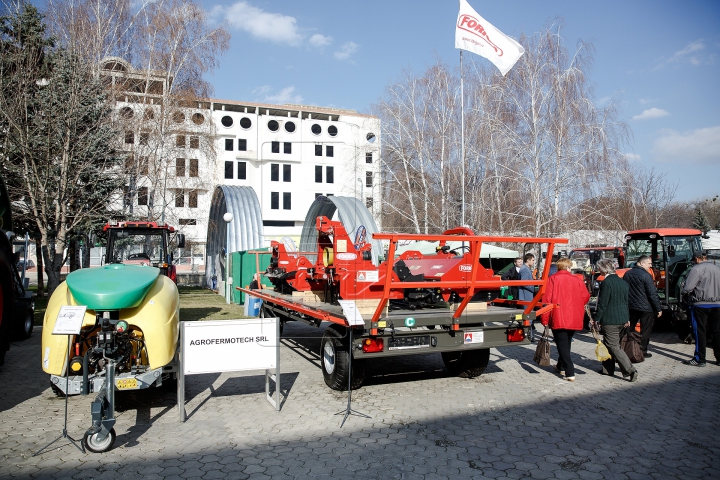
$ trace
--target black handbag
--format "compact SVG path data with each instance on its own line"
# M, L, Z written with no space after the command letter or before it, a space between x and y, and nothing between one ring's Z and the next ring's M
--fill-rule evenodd
M640 363L644 361L644 355L642 351L641 344L642 337L641 334L633 329L626 327L622 332L620 342L621 347L632 363Z

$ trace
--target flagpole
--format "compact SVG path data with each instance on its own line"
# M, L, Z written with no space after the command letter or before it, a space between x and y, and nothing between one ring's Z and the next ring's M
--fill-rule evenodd
M460 59L461 101L461 163L462 167L461 182L462 197L461 220L462 218L461 225L465 227L465 156L464 133L464 85L463 62L462 63L463 55L463 51L461 48L460 53Z

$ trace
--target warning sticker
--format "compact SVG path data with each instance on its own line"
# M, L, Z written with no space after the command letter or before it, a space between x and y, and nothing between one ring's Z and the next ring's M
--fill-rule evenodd
M338 253L342 253L347 252L347 240L343 239L338 239L336 243Z
M483 330L478 332L464 332L464 344L480 343L484 343L484 334Z
M378 282L379 276L378 271L358 271L356 279L359 282Z

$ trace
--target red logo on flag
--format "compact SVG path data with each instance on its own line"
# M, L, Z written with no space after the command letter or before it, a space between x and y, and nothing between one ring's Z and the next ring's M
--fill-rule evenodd
M490 40L484 28L476 18L468 14L464 14L459 17L457 28L464 30L473 34L480 38L493 48L499 57L503 55L503 51Z

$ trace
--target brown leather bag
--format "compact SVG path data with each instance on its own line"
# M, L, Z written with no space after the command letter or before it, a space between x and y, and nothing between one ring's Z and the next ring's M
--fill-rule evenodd
M622 331L620 343L621 347L632 363L640 363L644 361L644 355L642 351L641 344L642 337L640 333L628 328L626 328Z
M550 353L549 330L546 326L542 336L538 341L536 351L533 358L534 362L541 366L551 366Z

